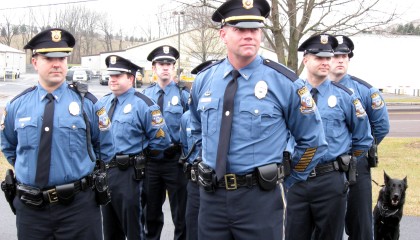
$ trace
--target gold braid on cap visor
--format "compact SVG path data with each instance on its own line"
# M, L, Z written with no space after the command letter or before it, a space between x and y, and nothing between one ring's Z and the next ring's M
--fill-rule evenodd
M40 53L57 52L72 52L73 48L44 48L40 49L37 49L33 50L34 55L36 53Z
M262 16L248 15L244 15L242 16L235 16L229 17L225 19L222 20L222 23L226 23L232 21L249 20L255 20L264 21L265 19L266 18Z

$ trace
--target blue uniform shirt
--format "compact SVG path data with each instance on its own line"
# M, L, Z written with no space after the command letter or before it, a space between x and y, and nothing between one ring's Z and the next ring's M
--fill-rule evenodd
M167 128L158 106L154 102L144 95L138 92L136 92L134 88L130 88L128 91L118 97L118 104L116 105L112 119L112 133L114 138L115 148L115 154L127 154L131 155L138 154L144 149L148 147L154 150L163 150L169 146L170 140ZM115 98L115 94L109 93L99 100L105 106L108 111L111 106L111 101Z
M184 111L188 110L188 103L189 93L184 90L180 90L178 86L173 81L167 85L164 90L165 93L164 96L162 113L169 130L172 142L175 143L180 143L179 135L180 127L180 123L181 117ZM157 102L160 94L159 90L162 90L158 84L155 84L143 90L144 94L156 102Z
M230 147L228 154L227 173L233 173L241 175L252 172L257 167L271 163L281 163L289 131L295 138L297 143L292 161L293 172L286 182L288 186L297 181L306 180L310 172L317 163L326 150L326 142L320 116L313 104L311 96L304 84L294 73L277 63L271 62L279 68L283 68L288 74L294 76L293 81L272 67L267 66L270 62L258 56L249 65L239 70L238 87L234 100L234 108ZM233 68L230 62L226 59L197 74L191 93L191 126L195 142L202 138L202 157L204 162L215 170L217 150L219 139L224 93L226 86L232 78L231 72Z
M182 146L183 151L183 155L186 156L193 145L193 137L191 132L191 128L190 111L188 110L182 115L181 122L180 139ZM191 163L195 160L191 156L190 158L186 160Z
M95 165L91 160L87 152L86 127L81 108L81 98L79 94L70 88L68 84L64 82L61 86L52 93L55 99L54 122L50 172L48 187L73 182L91 173ZM25 92L8 103L5 110L6 114L1 133L1 149L10 164L14 165L17 181L28 185L35 186L35 179L42 122L45 106L48 101L45 97L48 93L39 85ZM91 153L102 154L101 159L107 161L113 157L114 149L109 120L104 107L99 104L94 96L89 94L85 97L83 109L89 119L90 125L92 146Z
M389 121L389 117L385 102L379 90L375 88L366 82L362 80L347 74L338 82L345 86L354 92L359 97L364 108L368 116L371 127L378 144L382 141L385 136L389 133L390 126Z
M329 80L327 80L317 87L318 91L318 95L317 106L321 115L326 137L328 144L328 150L322 158L320 163L324 163L336 160L337 157L343 154L347 154L354 152L356 157L359 157L365 154L370 147L373 139L370 133L370 125L365 111L360 101L351 91L341 84L333 83ZM308 89L312 89L309 83L307 83Z

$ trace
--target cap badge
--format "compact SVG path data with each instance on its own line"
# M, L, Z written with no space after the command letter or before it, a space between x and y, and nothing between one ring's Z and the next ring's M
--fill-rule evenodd
M52 32L51 30L51 38L53 42L60 42L61 40L61 31L57 30L53 30Z
M243 8L248 9L246 10L253 8L253 0L242 0L243 6Z
M117 57L116 56L112 56L110 59L110 63L112 64L116 64L117 60Z
M343 42L343 37L341 36L337 36L336 38L338 42L338 44L342 44Z
M260 99L264 98L267 94L268 90L268 86L266 82L262 80L255 85L254 92L255 96L259 99Z
M79 114L80 113L80 109L79 105L75 102L71 102L69 106L69 111L71 115L75 116Z
M328 99L328 106L332 108L336 106L337 104L337 97L333 95L331 95Z
M169 54L169 46L164 46L163 48L163 52L166 54Z
M322 35L321 34L320 39L321 44L327 44L328 42L328 35Z

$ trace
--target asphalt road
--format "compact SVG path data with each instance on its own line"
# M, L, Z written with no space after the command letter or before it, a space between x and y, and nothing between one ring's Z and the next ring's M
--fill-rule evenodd
M391 130L388 137L420 137L420 109L420 105L412 105L408 106L404 105L393 105L388 107L390 118ZM32 74L26 74L20 79L12 81L10 80L4 81L0 78L0 116L1 118L2 111L7 102L25 89L36 84L36 75ZM2 191L0 194L0 240L17 240L16 234L15 217L9 208L9 206L4 197ZM420 235L420 217L404 216L401 222L401 240L417 240ZM163 208L165 216L165 223L161 239L165 240L173 239L173 228L168 201L166 201ZM89 84L89 89L93 94L99 98L109 92L108 87L99 85L98 80L92 80ZM347 239L344 233L344 239Z

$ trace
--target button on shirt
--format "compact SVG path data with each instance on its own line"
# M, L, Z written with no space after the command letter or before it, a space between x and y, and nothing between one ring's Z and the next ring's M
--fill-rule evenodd
M54 123L51 159L51 166L48 186L54 186L72 182L90 174L93 170L95 163L91 161L87 151L86 130L86 126L81 109L81 99L78 93L70 89L67 83L64 83L52 93L55 98L55 104ZM1 133L1 148L9 163L13 165L12 159L17 158L14 164L16 177L18 181L24 184L35 186L35 180L38 150L40 139L43 111L47 101L42 101L48 93L38 84L34 89L18 97L6 106L5 126ZM100 151L102 160L112 159L114 151L112 137L108 127L100 130L98 113L102 106L85 97L84 104L84 109L90 122L93 149L90 150L98 155ZM101 147L99 152L99 143Z
M343 89L332 84L331 80L327 80L317 87L318 91L318 99L317 106L323 122L326 137L328 144L328 150L322 158L320 163L324 163L334 161L339 156L343 154L348 154L355 151L361 151L366 152L370 148L373 139L370 133L370 126L364 109L359 109L357 114L356 111L356 107L362 107L361 104L355 106L355 101L358 100L355 95L351 95ZM313 88L307 83L308 89Z
M300 79L292 81L274 69L263 64L263 59L259 56L245 68L239 69L240 75L238 79L238 89L235 95L232 129L227 165L227 173L246 174L254 171L256 167L271 163L281 163L283 151L285 147L289 130L296 140L295 154L292 163L296 165L307 150L313 148L312 154L309 158L308 166L302 171L292 171L292 176L289 183L304 180L323 154L326 148L325 138L319 114L315 108L305 111L297 90L304 88L304 82ZM198 74L193 85L191 93L192 98L190 107L191 115L191 125L194 141L202 138L202 153L203 161L215 170L217 148L219 139L221 119L223 104L223 94L228 83L232 78L231 74L233 67L226 58L225 60ZM310 93L306 91L310 99Z
M189 94L186 90L181 90L181 97L180 95L180 91L177 85L173 81L165 87L164 92L163 109L161 109L162 113L170 133L171 139L173 143L180 143L179 135L180 127L180 123L181 117L184 111L188 110L188 102ZM161 90L160 85L156 84L148 88L144 89L143 93L157 103L160 94L159 90Z
M375 137L379 144L383 139L389 132L390 126L389 121L389 117L387 109L386 104L379 90L373 87L368 84L363 84L359 81L356 80L351 76L347 74L338 82L353 91L360 99L362 104L365 109L367 114Z
M112 120L112 129L115 145L115 154L137 154L147 147L154 150L162 150L168 147L170 143L170 139L168 134L168 130L165 123L158 112L159 107L150 100L150 102L154 104L150 106L142 99L134 94L137 93L133 87L126 92L118 97L118 103L115 108ZM107 109L111 108L112 101L115 97L115 95L111 93L100 99ZM163 131L164 135L158 131ZM161 122L155 119L159 118Z

